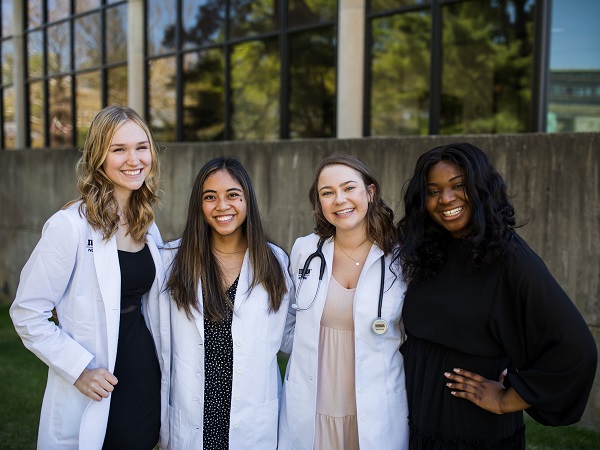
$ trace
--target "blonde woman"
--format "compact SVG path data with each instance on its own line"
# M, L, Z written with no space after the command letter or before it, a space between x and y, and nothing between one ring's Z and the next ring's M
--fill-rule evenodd
M168 429L165 425L166 414L170 339L168 313L168 304L162 305L155 299L164 276L157 246L162 241L154 220L152 206L157 200L159 170L156 145L146 124L135 111L125 107L109 106L100 111L92 121L78 166L78 188L80 196L51 217L44 226L41 238L23 269L15 300L10 310L13 322L26 347L50 367L42 407L37 448L50 449L153 449L159 440L159 430L165 446ZM61 325L48 320L54 308Z

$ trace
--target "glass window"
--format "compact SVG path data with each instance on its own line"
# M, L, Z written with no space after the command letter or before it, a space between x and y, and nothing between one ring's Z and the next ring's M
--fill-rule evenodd
M73 125L71 105L72 79L69 75L60 77L49 79L49 127L50 147L67 147L72 145L73 133Z
M100 6L101 0L75 0L75 11L76 13L80 13L99 8Z
M14 23L13 16L14 18L13 9L13 0L1 0L1 10L2 20L0 34L3 37L12 36L14 32Z
M146 0L147 10L147 51L149 56L158 55L173 51L176 47L176 43L175 39L176 33L176 8L166 8L163 0Z
M96 67L100 66L101 44L102 40L101 25L101 18L100 13L93 13L79 18L75 20L75 65L77 70Z
M370 0L369 4L371 12L375 13L379 13L383 12L396 10L400 8L413 6L420 5L427 5L432 2L429 0Z
M70 27L68 22L62 22L60 24L48 27L47 31L48 41L48 49L47 53L48 63L48 74L54 74L68 72L71 67L70 55L71 55Z
M231 22L230 27L231 38L243 37L266 33L278 30L279 24L279 9L277 5L278 0L239 0L231 3L230 18Z
M28 77L31 79L43 77L43 34L41 30L27 33L28 63Z
M257 140L274 139L279 138L279 129L280 107L279 101L280 83L280 72L279 43L277 38L265 41L257 41L245 43L237 46L233 49L231 60L231 93L232 115L231 122L233 139Z
M183 8L182 18L184 31L183 32L183 42L184 48L194 48L224 41L225 37L225 24L226 2L222 1L206 0L182 0Z
M106 63L109 64L127 61L127 4L114 7L106 10Z
M2 77L0 81L0 85L9 85L13 83L14 57L14 48L12 39L8 39L0 42L0 51L2 63Z
M289 107L290 115L290 137L298 138L334 137L336 132L335 122L336 110L336 75L335 71L336 51L334 29L330 28L294 34L290 40L290 103Z
M288 26L291 28L298 26L308 25L334 21L337 16L337 0L289 0L288 13Z
M183 106L183 140L188 141L205 141L222 140L224 136L225 125L224 120L224 59L222 51L218 48L197 53L188 53L184 55L184 83Z
M54 22L67 17L70 15L70 0L47 0L47 4L48 22Z
M487 133L504 133L525 132L529 128L533 57L533 0L522 2L475 1L446 6L443 10L443 37L442 84L440 130L442 134Z
M30 133L30 146L33 148L43 148L45 145L45 125L44 108L45 102L43 84L42 82L37 82L29 84L29 95L30 109L29 113Z
M554 0L552 10L550 65L548 92L547 132L600 132L600 29L597 24L600 13L600 2L593 0Z
M163 58L150 61L148 86L149 102L150 125L154 133L157 140L163 142L176 140L176 95L175 91L176 75L176 69L175 58Z
M381 135L405 135L410 134L427 135L429 128L429 96L430 44L431 22L429 13L406 13L372 20L370 108L370 134L374 136Z
M107 96L107 100L108 104L124 105L128 105L128 95L127 91L128 87L128 73L127 66L122 66L107 70L107 85L108 89Z
M2 121L2 128L1 132L3 140L3 147L7 149L14 149L15 147L16 125L14 117L14 88L11 87L2 89L3 110Z
M43 19L42 0L27 0L27 28L30 29L38 27L42 24Z
M83 146L91 122L96 114L102 107L101 98L101 78L99 70L93 72L78 75L76 79L76 109L77 113L76 122L76 130L77 136L76 145L79 147Z

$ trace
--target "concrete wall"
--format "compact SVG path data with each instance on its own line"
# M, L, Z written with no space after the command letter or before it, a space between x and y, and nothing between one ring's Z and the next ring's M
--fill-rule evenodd
M518 221L529 223L518 231L540 255L582 313L600 343L600 133L552 135L542 134L406 137L358 139L289 141L245 143L167 144L161 153L163 204L156 212L157 222L165 239L174 238L180 234L185 220L190 191L197 172L206 161L218 155L233 155L239 158L251 174L259 200L262 216L273 239L289 251L295 237L312 232L312 220L307 195L315 167L322 158L336 151L345 151L359 156L372 170L382 185L384 197L399 217L401 213L401 190L419 155L433 146L451 142L470 141L488 152L507 181L509 194L513 195ZM40 231L46 219L75 195L74 166L80 154L76 150L0 151L0 301L10 302L14 296L20 271L40 235ZM582 423L587 426L600 427L600 374L597 374L595 387Z

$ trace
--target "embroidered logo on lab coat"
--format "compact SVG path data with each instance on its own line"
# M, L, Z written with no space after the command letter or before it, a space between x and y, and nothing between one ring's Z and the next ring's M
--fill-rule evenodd
M88 252L93 252L93 240L88 238L86 247Z
M303 270L301 269L299 269L298 279L307 279L310 274L311 270L310 268L308 269L307 269L303 277Z

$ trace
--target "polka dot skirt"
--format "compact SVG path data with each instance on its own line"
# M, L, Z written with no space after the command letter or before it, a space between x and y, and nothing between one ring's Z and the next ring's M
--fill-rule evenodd
M219 322L214 322L204 319L205 343L205 382L204 405L203 438L203 450L220 449L229 449L229 431L233 365L233 349L231 329L232 321L232 313L229 309L226 318ZM239 276L227 291L228 296L233 304L236 292L239 279Z

